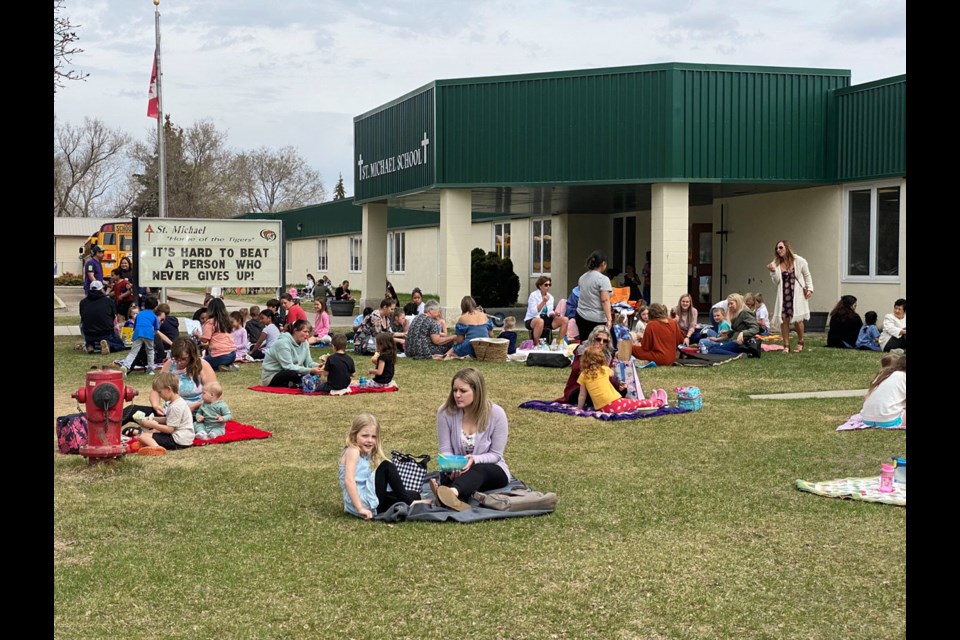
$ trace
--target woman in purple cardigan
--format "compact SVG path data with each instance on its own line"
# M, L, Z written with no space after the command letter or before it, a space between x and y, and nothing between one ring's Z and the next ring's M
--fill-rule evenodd
M467 368L456 373L452 380L450 395L437 413L437 436L440 455L464 455L468 461L463 470L442 475L440 484L435 480L430 481L437 501L444 506L460 511L471 508L466 502L476 491L487 491L507 486L510 476L503 455L508 435L507 416L502 408L488 400L483 375L476 368Z

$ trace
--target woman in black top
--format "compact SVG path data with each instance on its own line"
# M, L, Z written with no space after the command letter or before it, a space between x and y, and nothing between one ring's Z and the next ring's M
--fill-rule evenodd
M856 311L857 297L850 295L843 295L829 315L829 325L826 346L837 348L855 348L860 329L864 323Z

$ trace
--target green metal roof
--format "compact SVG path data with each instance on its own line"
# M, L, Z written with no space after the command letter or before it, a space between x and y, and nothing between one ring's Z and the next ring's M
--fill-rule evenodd
M644 184L659 182L814 184L837 180L837 138L836 91L849 87L849 70L670 63L626 67L436 81L355 118L355 185L357 202L380 200L436 187L465 187L545 185Z
M362 230L362 207L357 205L353 197L333 201L281 212L269 213L248 213L237 217L247 219L282 219L284 234L286 240L353 234L359 234ZM410 210L388 207L388 230L397 230L424 227L436 227L439 223L439 214L433 211Z
M854 86L836 91L837 113L837 179L845 181L906 176L906 75L894 77Z

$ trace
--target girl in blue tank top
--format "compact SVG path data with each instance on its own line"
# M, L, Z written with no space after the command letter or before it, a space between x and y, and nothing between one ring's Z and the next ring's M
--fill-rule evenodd
M380 426L376 417L366 412L355 417L347 435L346 444L339 462L339 479L346 513L370 520L374 515L385 512L398 501L408 505L431 501L420 499L420 492L405 490L396 466L384 456L380 439Z

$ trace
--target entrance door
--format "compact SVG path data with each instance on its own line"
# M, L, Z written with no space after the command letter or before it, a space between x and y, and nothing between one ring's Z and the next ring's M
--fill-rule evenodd
M635 262L636 246L636 215L618 215L613 218L613 236L612 243L613 249L612 262L609 266L613 268L619 273L624 272L627 264L634 265L635 272L640 272Z
M701 312L706 312L713 305L712 246L713 233L711 224L698 223L691 225L691 235L690 244L691 250L689 290L693 298L695 308Z

